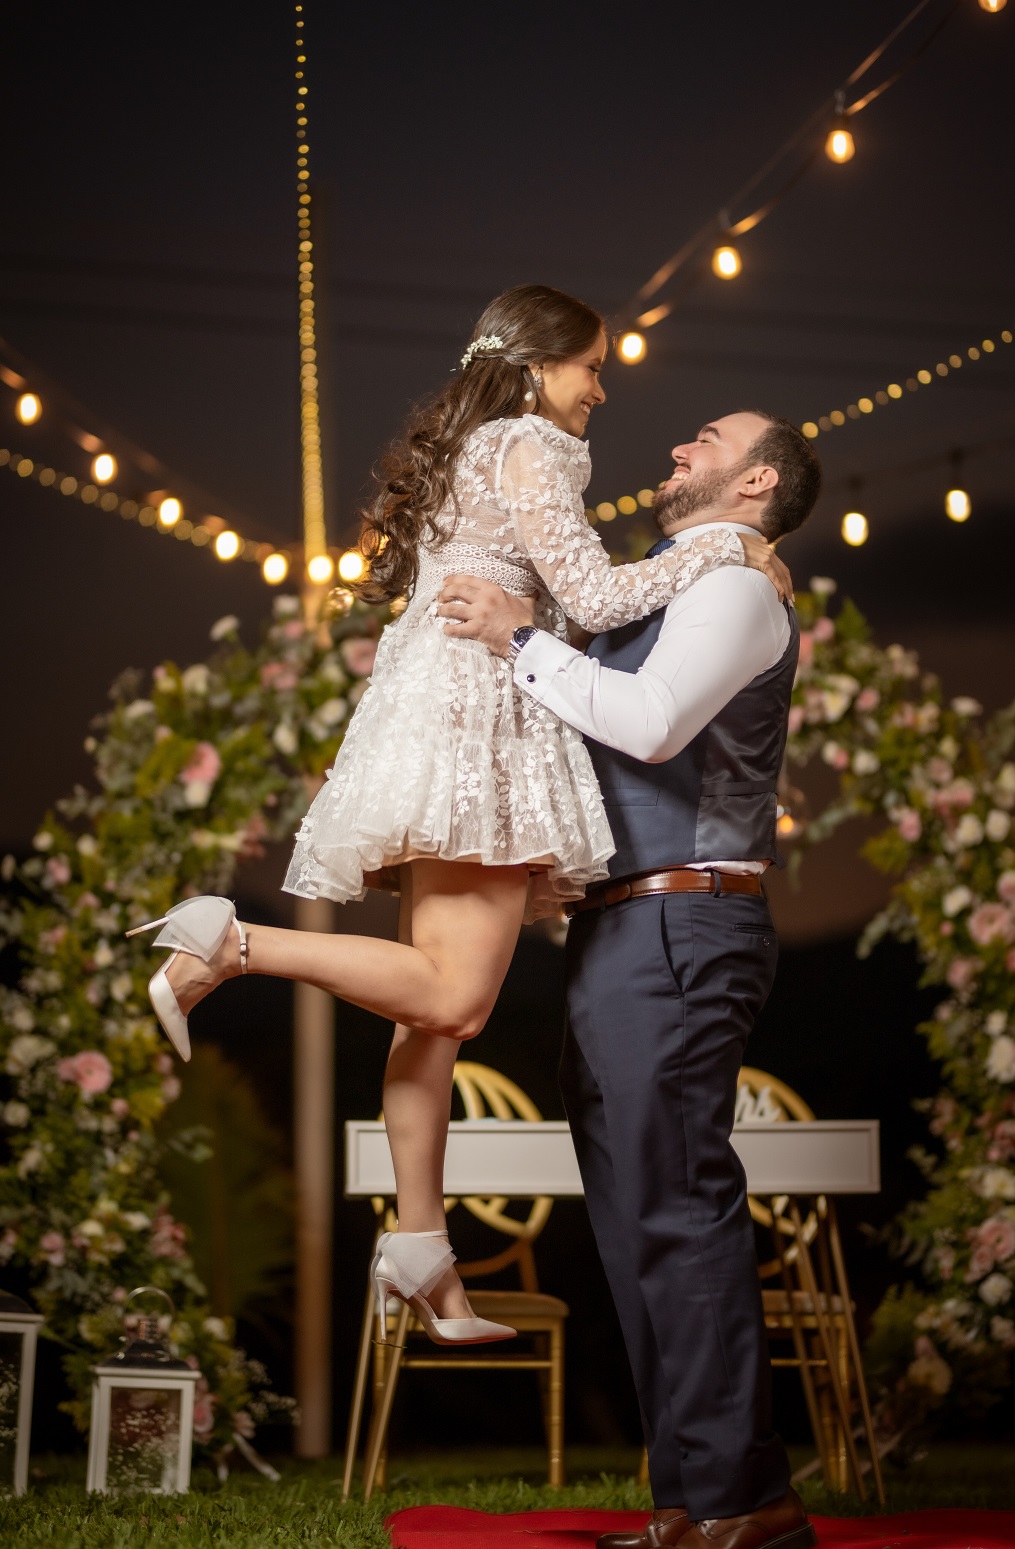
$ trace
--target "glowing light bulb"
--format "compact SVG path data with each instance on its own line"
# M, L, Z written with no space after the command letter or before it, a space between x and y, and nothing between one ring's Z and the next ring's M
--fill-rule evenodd
M42 411L41 399L35 393L24 393L17 399L15 412L18 420L24 425L29 425L34 423L40 418Z
M183 515L183 508L181 503L177 498L169 496L163 499L158 506L158 514L161 524L168 529L174 527Z
M357 582L364 574L366 570L366 562L361 552L355 549L351 549L340 556L337 568L339 577L345 582Z
M861 512L853 511L844 515L841 526L842 537L849 546L861 546L866 542L869 534L869 525L865 516Z
M328 554L319 554L310 559L306 567L308 579L314 584L324 585L331 581L334 573L334 562Z
M958 523L966 521L971 514L971 501L968 492L960 488L953 488L948 491L945 498L945 507L946 515L952 520Z
M115 458L110 453L100 453L94 459L91 466L92 478L96 484L106 484L110 482L116 477L118 465Z
M979 0L980 8L991 14L996 14L1005 8L1008 0Z
M262 564L262 577L269 585L277 585L284 581L289 571L289 561L287 555L281 552L275 552L266 556Z
M214 551L218 559L222 561L230 561L236 557L241 547L241 541L237 533L228 529L219 533L214 540Z
M617 351L620 359L626 363L631 364L637 363L644 359L647 347L644 335L636 331L630 331L623 334L618 342Z
M855 144L851 132L843 125L839 125L831 130L826 139L825 146L825 152L829 159L838 164L843 164L852 159L855 153Z
M739 275L743 266L738 250L733 245L720 245L713 252L711 266L714 274L718 277L725 279L732 279Z

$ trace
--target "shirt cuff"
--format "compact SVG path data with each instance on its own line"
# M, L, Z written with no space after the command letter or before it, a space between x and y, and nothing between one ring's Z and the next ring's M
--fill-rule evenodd
M526 643L515 659L513 678L518 687L542 702L554 677L568 667L569 663L583 654L568 643L545 631L539 630Z

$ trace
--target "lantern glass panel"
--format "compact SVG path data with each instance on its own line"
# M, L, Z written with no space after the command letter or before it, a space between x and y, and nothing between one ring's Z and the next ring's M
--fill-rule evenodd
M0 1491L10 1491L15 1485L15 1463L18 1426L23 1334L0 1330Z
M138 1387L113 1387L110 1396L110 1417L106 1489L115 1492L165 1493L175 1491L179 1464L182 1395L180 1391Z

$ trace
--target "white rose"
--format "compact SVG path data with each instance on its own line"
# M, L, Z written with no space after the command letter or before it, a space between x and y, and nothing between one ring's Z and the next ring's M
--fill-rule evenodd
M28 1104L12 1099L5 1104L2 1111L3 1121L8 1127L17 1128L26 1126L30 1120L31 1114Z
M315 713L316 717L326 726L333 726L342 720L347 710L347 701L339 697L332 697L319 706Z
M13 1075L24 1074L42 1059L55 1052L56 1046L50 1039L34 1033L24 1033L13 1039L9 1047L6 1063L7 1073Z
M225 615L214 623L210 631L210 638L214 641L219 641L231 635L235 634L239 626L239 619L233 615Z
M1012 1282L1007 1275L997 1272L986 1277L979 1287L979 1293L982 1299L990 1306L998 1306L1010 1299L1012 1288Z
M1007 1017L1005 1011L995 1010L988 1015L985 1021L985 1030L989 1036L993 1038L1004 1032L1007 1025Z
M294 755L298 748L298 737L290 724L286 722L280 722L273 731L272 740L279 751L289 756Z
M27 1147L18 1162L17 1171L19 1178L23 1179L40 1167L44 1159L44 1153L40 1146L35 1145Z
M849 706L850 702L850 696L843 692L835 690L826 690L821 693L821 697L826 723L833 723L841 718Z
M855 753L852 764L853 770L857 775L867 775L875 773L880 767L880 760L871 750L861 749Z
M203 1323L203 1330L216 1339L224 1341L228 1340L229 1336L227 1327L222 1319L215 1317L207 1317Z
M809 587L811 592L820 596L828 596L834 594L837 589L837 584L834 579L823 576L814 576L810 578Z
M104 1235L105 1227L99 1222L88 1217L74 1228L74 1236L95 1239Z
M964 885L960 885L951 889L942 899L942 911L947 918L953 918L973 902L973 895L970 889Z
M959 748L957 743L954 738L949 735L942 738L938 746L939 754L953 764L959 753Z
M974 1190L984 1198L994 1198L1010 1200L1015 1199L1015 1174L1003 1167L989 1167L982 1170Z
M999 1082L1006 1083L1015 1080L1015 1041L1008 1034L1001 1034L994 1039L987 1057L986 1070L989 1077Z
M93 957L93 961L96 968L101 969L108 968L114 962L114 953L105 939L101 939L97 945Z
M985 831L988 838L996 842L1002 841L1007 837L1011 827L1011 815L995 807L988 815L985 824Z
M932 702L926 702L917 709L915 719L917 730L926 733L934 730L940 718L940 710L938 705Z
M205 695L208 691L210 672L205 664L194 664L186 669L181 676L181 685L186 692L201 696Z
M151 1224L151 1218L146 1214L139 1211L125 1212L122 1217L123 1222L130 1230L139 1231L147 1229Z
M991 1318L990 1327L991 1337L1005 1348L1010 1349L1015 1347L1015 1322L1008 1318L997 1315Z
M196 809L206 805L211 795L211 783L205 780L195 779L187 782L184 786L184 803L188 808Z
M27 1004L22 1003L17 1005L9 1017L10 1024L19 1032L31 1032L35 1024L33 1012Z
M285 594L275 597L273 610L276 617L287 618L297 615L300 611L300 602L297 597Z
M110 993L113 999L122 1004L130 996L133 986L132 976L128 973L124 972L113 979L110 985Z
M959 696L952 699L951 707L955 713L961 716L972 716L982 713L982 705L972 697L966 696Z
M960 846L972 846L980 843L985 835L981 820L971 813L964 813L955 829L955 838Z
M33 845L37 850L46 851L52 847L54 841L52 834L46 831L41 831L34 836Z
M155 707L151 701L142 698L138 698L131 702L124 710L124 719L133 720L140 719L147 715L154 713Z
M77 841L76 848L81 855L87 857L94 857L98 852L98 844L94 836L89 834L83 834Z

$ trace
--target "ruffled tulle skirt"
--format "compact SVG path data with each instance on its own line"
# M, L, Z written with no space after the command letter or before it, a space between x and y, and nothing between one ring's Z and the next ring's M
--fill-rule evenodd
M581 897L587 885L604 877L614 846L593 767L579 735L536 701L514 687L510 665L475 642L448 638L431 607L409 611L384 631L369 686L356 709L334 765L302 823L283 889L300 897L359 900L378 873L413 859L430 857L492 865L528 864L531 868L527 920L555 913L564 901Z

